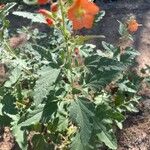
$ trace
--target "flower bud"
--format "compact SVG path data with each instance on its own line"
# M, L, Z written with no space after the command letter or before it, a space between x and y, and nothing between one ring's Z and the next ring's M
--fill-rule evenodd
M52 3L50 7L52 13L53 12L57 12L58 10L58 3L56 2L54 3Z
M75 48L74 51L75 54L78 55L79 55L79 48Z
M37 12L45 16L45 17L52 18L52 13L49 11L45 9L39 9Z
M54 21L50 18L46 18L46 22L48 26L52 26L54 23Z

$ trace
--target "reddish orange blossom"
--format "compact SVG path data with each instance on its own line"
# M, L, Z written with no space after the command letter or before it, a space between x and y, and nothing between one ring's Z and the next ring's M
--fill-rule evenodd
M73 25L73 29L76 30L80 29L84 27L88 29L92 28L92 27L94 20L95 15L100 11L99 7L94 3L88 0L74 0L73 4L69 7L67 14L68 15L68 19L72 21Z
M132 32L136 32L137 31L139 26L140 26L135 19L131 19L133 20L130 20L127 24L128 31Z

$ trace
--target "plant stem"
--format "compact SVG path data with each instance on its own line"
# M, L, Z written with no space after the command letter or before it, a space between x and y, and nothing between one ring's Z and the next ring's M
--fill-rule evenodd
M66 59L66 63L68 58L69 58L69 63L71 66L70 62L71 56L70 55L68 41L68 35L66 31L67 31L65 21L65 15L64 11L63 4L62 0L59 0L60 7L62 18L62 24L63 30L62 28L64 39L65 39L66 47L67 54ZM69 65L69 67L70 67L70 66Z
M72 51L73 50L69 49L69 45L68 41L69 39L66 27L65 18L65 14L62 0L59 0L59 2L62 18L63 32L64 40L65 38L66 48L66 55L67 53L66 57L66 61L69 66L69 68L71 72L71 86L73 89L73 85L72 70L72 66L71 68L72 60Z

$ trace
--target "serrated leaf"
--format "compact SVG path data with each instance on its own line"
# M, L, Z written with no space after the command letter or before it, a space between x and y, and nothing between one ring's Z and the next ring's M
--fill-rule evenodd
M41 14L35 13L26 12L20 11L16 11L14 12L13 13L13 14L24 18L29 19L33 22L41 23L45 23L45 19Z
M105 15L105 11L100 11L100 12L96 17L95 21L96 23L102 20L102 19Z
M27 150L27 141L25 139L25 130L21 130L21 126L18 125L19 117L17 114L16 116L14 115L9 116L13 119L13 122L11 122L12 128L11 128L13 136L14 134L15 139L17 142L19 146L22 150Z
M104 41L102 41L102 44L103 48L107 51L114 52L115 48L113 45L108 43Z
M127 47L125 50L125 51L120 57L120 61L127 65L131 65L132 63L132 65L136 62L134 60L136 56L138 56L140 53L131 47Z
M117 61L120 56L120 49L117 47L111 44L104 41L102 41L102 45L105 50L106 51L102 51L100 54L101 55L108 56L106 57L117 59ZM97 52L99 53L99 51Z
M67 120L69 119L65 117L61 115L60 114L57 128L57 130L61 132L61 131L65 131L67 129L69 121Z
M97 136L100 141L104 142L106 146L107 146L111 149L117 149L117 144L115 139L114 136L111 135L114 133L107 133L109 132L104 130L102 131L100 132L102 133L97 134Z
M37 0L23 0L23 2L29 5L33 5L37 4Z
M36 84L34 90L34 102L36 106L40 104L43 100L45 98L46 98L50 91L53 89L53 85L57 78L60 72L60 69L56 69L49 67L46 67L42 68L39 72L40 77L39 78L36 82Z
M51 118L52 114L54 114L57 110L57 102L52 102L49 100L44 107L40 122L44 124L44 123L48 123L48 122Z
M81 140L80 136L80 132L79 134L78 132L74 138L72 138L71 150L86 150L84 145Z
M105 145L109 147L111 149L117 149L117 141L115 136L112 131L109 130L113 127L105 128L108 127L104 125L101 121L97 120L95 120L94 123L94 129L95 129L97 133L96 135L100 141L105 143Z
M17 113L17 109L15 103L16 100L15 97L14 97L10 94L9 93L6 95L4 95L2 100L3 108L2 109L3 113L12 114L16 114Z
M12 69L11 75L9 76L9 80L6 81L4 85L6 87L10 87L8 88L12 87L12 85L16 83L21 75L21 70L20 69L16 67L13 71Z
M104 57L102 57L98 55L92 55L94 56L87 57L85 60L85 65L90 69L92 70L90 71L94 71L96 69L100 71L104 71L107 70L105 71L109 70L107 71L115 70L122 71L124 68L125 67L124 64L116 60L110 58Z
M136 89L133 89L133 87L131 88L130 86L132 85L128 86L127 85L123 83L119 83L118 85L120 90L123 91L129 92L132 93L137 93Z
M92 122L90 121L91 119L94 115L94 111L93 104L86 99L84 98L78 98L80 99L76 100L75 101L71 103L70 110L70 117L73 122L76 123L79 128L80 131L79 131L81 142L84 146L83 147L86 145L88 145L89 140L91 136L92 128Z
M117 126L119 129L123 129L123 123L122 122L118 122L117 120L115 121Z
M136 114L139 110L131 103L127 104L129 105L124 105L125 108L130 112L136 112Z
M24 133L25 135L25 131L21 130L21 127L16 124L17 125L13 125L12 129L12 133L14 136L16 141L21 149L22 150L27 150L27 143L25 141L24 135L25 137Z
M0 10L1 11L5 13L5 16L8 15L10 9L11 9L17 4L13 2L11 3L7 3L4 8L5 9Z
M85 58L85 64L87 68L90 71L86 74L85 83L86 83L85 86L87 86L91 88L98 89L99 89L105 86L117 78L118 79L120 77L119 74L120 73L126 68L123 63L113 59L105 57L103 57L96 55L95 55Z
M127 29L126 25L119 21L118 20L119 24L119 34L123 36L128 32Z
M50 147L52 146L48 144L45 140L43 135L41 134L35 134L32 139L32 143L33 145L32 150L51 150L55 148L52 147Z
M29 110L27 116L24 120L23 122L22 120L20 124L19 122L19 126L29 126L36 123L40 121L43 111L44 107L44 105L39 105L33 110Z

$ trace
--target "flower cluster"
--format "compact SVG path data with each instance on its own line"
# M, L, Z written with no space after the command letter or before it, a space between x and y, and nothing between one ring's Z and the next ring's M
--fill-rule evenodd
M46 24L50 25L48 26L54 25L54 19L53 14L57 12L58 10L58 4L59 3L56 2L52 3L50 7L50 11L49 11L45 9L40 9L39 8L38 13L40 13L45 16L46 20ZM44 2L49 2L45 0L43 2L42 4L46 4ZM40 2L39 4L41 4Z
M99 13L100 9L96 4L88 0L74 0L72 4L68 7L67 12L67 17L71 22L72 20L73 28L74 30L78 30L84 28L84 27L88 29L92 28L95 16L95 15ZM46 17L46 21L48 25L52 25L54 21L52 15L49 14L54 13L56 13L58 10L58 2L57 4L56 2L51 4L50 11L44 9L40 9L38 12L42 14ZM44 0L39 0L39 4L44 4L48 1Z

